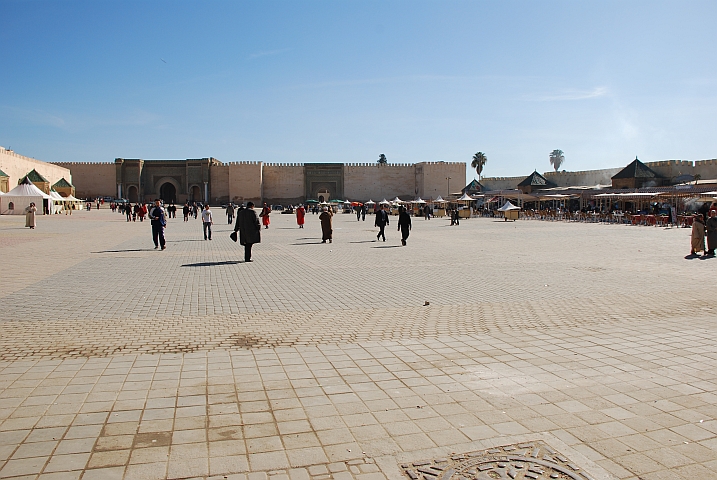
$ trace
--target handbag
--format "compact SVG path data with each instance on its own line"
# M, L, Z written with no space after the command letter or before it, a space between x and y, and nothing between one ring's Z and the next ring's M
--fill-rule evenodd
M235 231L234 231L230 234L230 238L235 242L237 242L238 238L237 232Z

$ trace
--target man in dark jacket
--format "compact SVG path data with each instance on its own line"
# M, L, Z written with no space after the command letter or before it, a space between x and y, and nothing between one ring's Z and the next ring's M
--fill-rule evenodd
M384 229L389 223L389 219L388 214L385 210L385 205L381 205L381 207L376 213L375 226L379 227L379 232L377 236L378 241L382 236L384 242L386 241Z
M406 246L407 242L406 241L409 235L411 227L411 220L409 215L405 207L401 206L399 209L398 230L402 232L402 239L401 241L403 246Z
M160 200L156 198L154 207L150 210L149 215L151 222L153 237L154 245L156 250L160 245L162 251L166 248L165 244L164 229L166 226L166 221L164 209L162 208Z
M237 212L237 218L234 231L239 233L240 244L245 246L245 262L252 262L251 257L252 244L261 242L260 235L261 230L258 216L254 210L254 202L247 202L247 208L241 209Z

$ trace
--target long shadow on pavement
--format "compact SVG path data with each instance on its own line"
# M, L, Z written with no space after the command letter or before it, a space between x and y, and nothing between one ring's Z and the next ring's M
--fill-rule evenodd
M200 263L186 264L180 266L183 267L202 267L213 266L232 265L242 263L244 262L236 261L221 261L219 262L198 262Z

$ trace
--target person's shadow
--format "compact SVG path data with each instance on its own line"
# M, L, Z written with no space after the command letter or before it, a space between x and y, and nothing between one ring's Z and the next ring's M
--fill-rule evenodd
M180 266L182 267L204 267L215 266L232 265L241 263L243 262L237 261L222 261L218 262L202 262L190 264L186 264Z

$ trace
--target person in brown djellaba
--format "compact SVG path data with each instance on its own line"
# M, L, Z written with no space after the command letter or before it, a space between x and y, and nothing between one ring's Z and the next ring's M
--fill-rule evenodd
M29 206L25 208L26 219L26 223L25 227L29 227L30 229L34 229L36 225L35 215L37 210L35 203L31 202Z
M323 212L320 214L319 219L321 223L322 233L322 243L326 243L327 239L332 244L332 220L333 214L327 207L323 207Z
M706 255L713 257L715 256L715 250L717 247L717 210L712 208L709 212L709 217L706 222L707 240L707 250Z
M691 235L691 255L693 256L697 255L697 252L705 252L705 224L703 215L701 213L697 213L697 214L693 216L693 221Z

